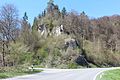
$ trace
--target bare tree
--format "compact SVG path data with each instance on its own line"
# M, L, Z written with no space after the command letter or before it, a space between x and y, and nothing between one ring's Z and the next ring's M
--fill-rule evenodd
M18 12L15 6L11 4L6 4L1 8L0 13L0 27L1 31L0 35L2 36L1 40L2 38L2 56L3 60L2 58L3 66L7 65L5 63L5 57L6 53L10 53L10 49L9 46L10 41L14 41L15 43L15 36L16 38L15 33L17 29L18 21Z

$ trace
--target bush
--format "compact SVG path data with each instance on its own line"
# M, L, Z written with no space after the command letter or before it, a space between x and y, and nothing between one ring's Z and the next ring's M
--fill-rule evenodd
M42 47L44 48L38 49L37 54L37 56L40 56L42 58L46 58L48 55L48 51L46 47Z
M41 70L34 70L32 71L28 69L28 66L21 65L23 66L19 66L9 67L0 67L0 79L3 78L7 78L16 76L21 75L31 74L41 72Z
M5 74L1 74L0 72L0 79L5 78L7 78L10 77Z
M95 43L86 40L85 42L84 40L85 46L85 51L87 52L85 52L87 60L95 64L100 67L102 67L107 66L105 67L114 66L119 66L120 65L120 61L118 60L120 60L120 56L119 53L115 52L113 53L112 54L110 50L106 49L102 49L100 45L99 47L99 51L98 49L97 45L98 47L98 44L93 44Z
M69 63L68 66L69 69L75 69L79 66L75 63Z

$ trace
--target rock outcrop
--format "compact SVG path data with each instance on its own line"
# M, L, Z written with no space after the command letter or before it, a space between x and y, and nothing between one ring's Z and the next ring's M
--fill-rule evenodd
M61 35L64 29L63 30L63 25L57 26L58 27L53 27L52 31L50 33L49 27L48 29L47 25L43 24L41 25L39 25L38 30L38 32L42 35L40 36L44 36L47 37L49 33L50 36L57 36Z

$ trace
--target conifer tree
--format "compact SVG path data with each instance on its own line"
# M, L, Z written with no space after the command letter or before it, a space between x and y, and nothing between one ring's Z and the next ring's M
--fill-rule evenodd
M62 12L62 17L63 19L66 14L67 14L66 9L67 8L63 7Z

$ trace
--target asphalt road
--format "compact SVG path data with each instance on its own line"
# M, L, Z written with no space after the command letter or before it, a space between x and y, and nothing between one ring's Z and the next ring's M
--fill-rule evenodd
M29 75L14 77L15 78L1 79L4 80L94 80L97 74L103 71L111 69L112 68L90 68L86 69L43 69L44 71L40 73Z

